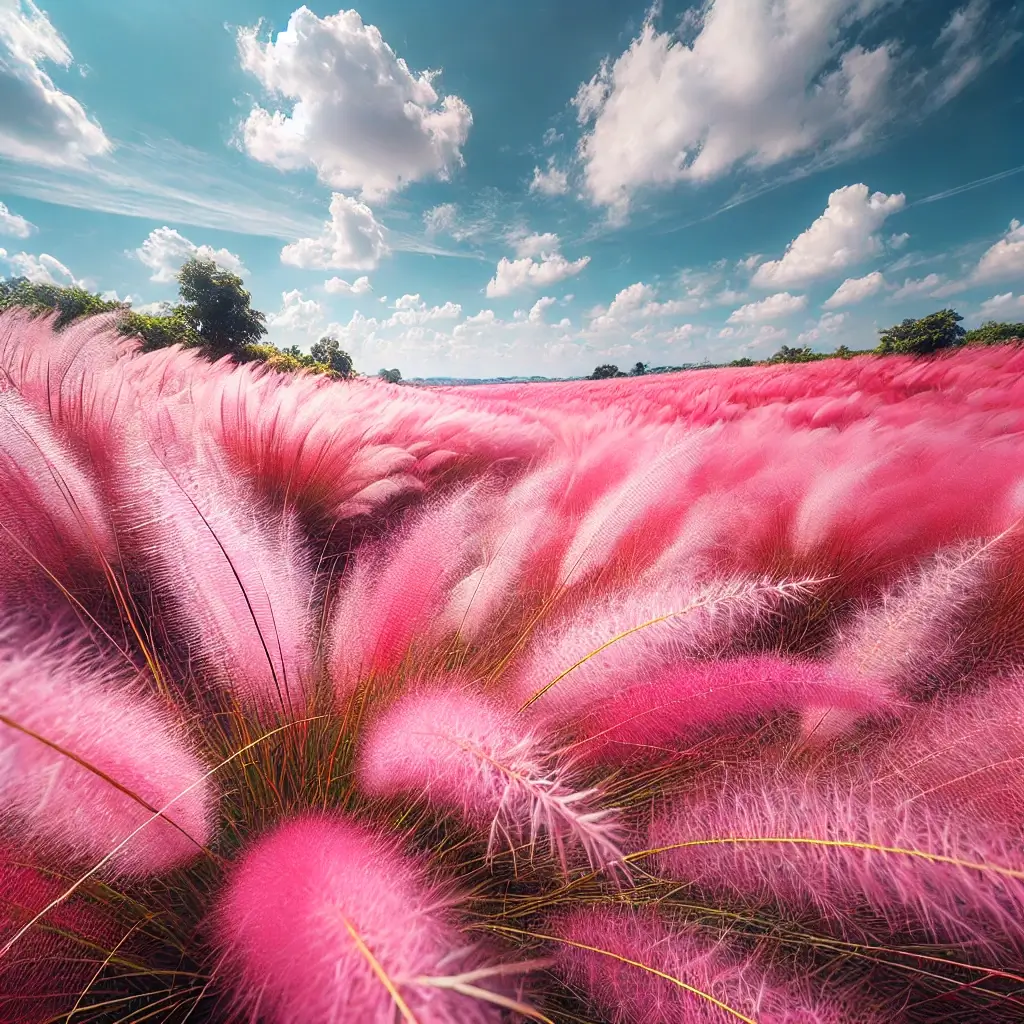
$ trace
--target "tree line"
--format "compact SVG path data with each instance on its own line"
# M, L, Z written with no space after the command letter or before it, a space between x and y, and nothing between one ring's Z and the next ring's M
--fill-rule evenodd
M108 300L77 286L67 287L30 281L22 276L0 281L0 311L18 306L37 314L54 313L53 327L59 331L83 317L117 311L117 329L120 334L140 339L143 352L178 344L196 350L210 359L229 357L238 362L259 362L276 371L304 370L346 380L356 375L351 356L341 348L337 338L327 335L312 345L308 355L295 346L282 349L264 340L267 333L265 314L251 306L251 297L238 276L218 266L214 261L194 257L185 261L177 275L179 301L158 314L143 313L122 302ZM395 383L402 379L399 370L380 370L380 377Z
M783 345L775 354L763 361L741 358L724 365L735 367L807 362L869 354L886 355L892 354L929 355L939 351L970 345L990 345L1024 340L1024 323L988 321L970 332L961 326L962 317L954 309L943 309L916 320L911 318L879 331L879 343L872 349L854 351L844 345L829 353L815 352L808 346L799 347ZM637 362L627 375L613 364L603 364L595 368L588 380L642 375L648 372L648 364Z
M240 277L218 266L214 261L193 257L184 262L177 276L180 300L159 314L142 313L121 302L109 300L80 288L32 282L23 277L0 280L0 311L17 305L36 313L54 313L54 329L61 330L82 317L118 311L117 328L120 334L140 339L144 352L176 344L195 349L213 360L228 356L238 362L261 362L269 368L284 372L302 369L346 380L356 375L351 356L341 348L337 338L327 335L312 345L308 355L295 346L282 349L264 340L267 333L265 314L251 307L251 298ZM970 332L961 327L962 316L948 307L916 320L908 318L879 332L878 344L872 349L855 351L842 344L832 353L815 352L809 347L784 346L763 362L741 357L725 365L736 367L806 362L868 354L898 354L925 355L966 345L988 345L1024 340L1024 323L988 321ZM613 364L600 364L587 379L594 380L643 375L651 372L650 364L639 361L626 373ZM399 369L379 369L377 376L390 383L402 383ZM660 367L659 372L688 367Z

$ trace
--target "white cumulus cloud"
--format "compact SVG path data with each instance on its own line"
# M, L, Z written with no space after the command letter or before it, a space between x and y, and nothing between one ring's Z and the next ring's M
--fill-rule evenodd
M877 294L886 288L887 284L883 274L879 271L875 271L863 277L846 279L823 304L824 309L835 309L859 303Z
M333 188L359 192L369 202L398 190L411 182L433 177L445 179L463 160L461 151L473 120L469 107L457 96L440 97L434 85L436 72L413 73L384 40L376 26L365 24L354 9L320 18L304 5L291 14L287 27L272 40L260 41L260 26L242 29L237 36L242 67L254 75L269 93L292 103L290 111L253 106L242 127L242 142L248 154L260 161L285 170L314 166L321 181Z
M425 227L429 235L435 235L439 233L445 233L450 234L457 229L458 219L458 209L455 203L444 203L436 206L426 211L423 216Z
M223 248L214 250L210 245L197 245L167 225L152 231L135 253L138 259L152 271L150 279L156 282L167 283L173 281L183 263L191 257L212 260L224 269L241 276L247 273L240 257Z
M511 260L503 257L499 262L494 276L487 285L486 294L489 298L504 297L519 291L535 288L543 288L578 274L591 262L588 255L571 262L559 253L544 253L537 259L526 257Z
M802 310L807 306L807 296L803 295L795 296L787 292L780 292L757 301L743 305L732 312L728 318L727 323L756 323L785 317Z
M323 231L319 236L304 238L282 248L281 262L305 269L334 269L373 270L379 265L381 258L389 253L383 228L367 205L352 197L334 192L330 205L330 220L325 223Z
M883 243L878 233L887 218L904 207L906 198L902 193L889 195L879 192L870 194L866 184L855 184L837 189L830 194L825 211L803 232L790 243L784 255L778 260L769 261L758 267L752 278L754 284L761 287L784 287L801 286L813 281L842 271L882 251Z
M550 233L533 233L515 240L514 245L517 257L522 258L534 257L557 253L560 247L560 240L558 234Z
M923 296L934 297L940 297L957 289L956 284L950 285L945 278L936 273L931 273L920 279L908 279L892 294L892 302Z
M1011 316L1024 316L1024 294L1015 295L1011 292L994 296L982 303L979 309L981 315L988 319L1004 319Z
M985 252L972 276L972 283L982 283L1013 278L1024 278L1024 227L1020 220L1014 219L1005 235Z
M798 335L797 342L802 345L812 345L819 342L827 335L834 335L843 325L847 321L848 313L825 313L814 326Z
M547 170L535 165L529 190L548 196L564 195L568 190L568 175L566 171L558 169L553 159L548 162Z
M906 48L893 38L866 46L857 39L890 0L706 0L701 12L683 20L678 33L655 28L659 3L622 55L604 61L594 77L581 85L574 99L579 122L587 127L578 151L584 168L584 188L593 202L609 208L614 217L625 217L635 193L643 187L667 187L684 180L707 182L744 166L759 170L797 160L839 159L863 148L890 120L925 104L935 108L963 86L950 80L970 62L969 76L1006 49L989 42L994 31L978 32L959 24L942 32L925 66L909 67L901 55Z
M8 255L5 250L0 249L0 259L5 259L11 268L13 276L25 277L33 283L55 285L63 287L80 284L70 269L50 254L44 253L37 255L21 252Z
M0 155L21 161L51 166L77 165L90 156L106 153L112 148L100 125L89 116L78 101L57 87L41 66L44 60L65 68L72 65L72 54L47 15L31 0L0 0Z
M353 295L361 295L369 293L372 289L368 276L360 276L350 283L338 277L333 277L327 280L324 285L325 291L330 294Z
M23 217L12 212L4 203L0 201L0 233L18 238L26 238L32 233L34 226Z
M528 320L534 323L543 322L546 310L557 303L556 298L544 296L538 299L530 309L528 315Z
M322 306L314 300L304 298L300 289L282 292L282 305L280 309L268 317L267 325L271 332L313 334L318 331L324 321L324 312Z
M591 311L589 331L604 333L622 329L628 324L642 321L691 313L710 304L692 293L700 292L702 285L689 286L687 299L669 299L659 302L655 288L643 282L635 282L619 291L607 308L600 306Z

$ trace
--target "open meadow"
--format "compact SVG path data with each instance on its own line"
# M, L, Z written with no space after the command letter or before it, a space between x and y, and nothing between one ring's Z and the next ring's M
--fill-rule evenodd
M144 353L100 315L55 333L46 320L15 309L0 316L0 1016L13 1024L52 1022L544 1022L830 1024L1020 1021L1024 1014L1024 352L1014 345L962 349L929 358L890 356L556 384L424 389L210 361L178 347Z

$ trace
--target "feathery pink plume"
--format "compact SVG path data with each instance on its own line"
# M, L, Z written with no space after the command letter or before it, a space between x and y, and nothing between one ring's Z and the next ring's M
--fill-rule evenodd
M189 747L179 724L151 697L113 668L89 656L88 645L80 636L52 628L50 635L37 638L11 623L0 636L0 784L2 815L20 843L50 847L78 859L99 861L128 839L112 858L113 869L124 874L145 875L162 872L193 859L212 836L214 791L202 764ZM149 821L158 810L165 816Z
M809 719L837 708L857 718L893 706L888 690L865 679L845 677L820 663L768 656L742 658L683 663L659 669L601 700L583 707L572 725L572 734L580 739L573 749L586 758L621 760L636 752L678 749L680 742L694 738L707 729L727 724L741 730L745 721L783 710L803 711Z
M297 506L301 511L330 521L365 514L400 496L422 493L442 474L472 477L503 457L520 461L540 455L550 442L546 432L515 417L481 413L468 402L453 401L435 391L398 389L367 381L334 382L300 375L264 374L248 367L205 384L199 401L206 412L209 427L232 461L263 493Z
M553 919L545 929L558 940L553 945L555 968L574 989L582 989L613 1024L735 1024L739 1020L752 1020L762 1024L850 1024L884 1020L892 1024L900 1017L887 1013L884 1018L859 998L855 1011L842 997L815 992L807 983L773 978L754 958L741 959L721 941L714 943L691 926L669 925L651 908L638 909L624 907L576 909Z
M579 582L614 561L621 550L626 550L631 566L643 561L662 544L674 521L691 497L687 478L699 461L699 449L706 439L703 432L693 432L658 454L642 452L639 465L623 481L600 498L587 513L580 523L562 561L560 577L564 581Z
M949 814L938 802L906 800L911 794L891 786L872 787L870 778L854 772L850 778L814 782L763 766L746 776L736 772L716 790L708 783L656 816L649 832L649 849L661 851L654 860L664 877L693 883L721 898L736 897L746 905L780 905L799 915L818 913L822 926L854 939L878 935L879 921L893 932L918 934L934 941L969 946L989 955L1024 950L1024 864L1018 844L999 837L982 824Z
M716 581L700 588L678 586L640 589L582 605L577 612L534 636L526 652L511 669L510 698L525 704L557 679L557 683L537 697L535 713L554 723L570 722L584 710L621 692L622 688L648 673L724 649L741 632L755 627L785 604L806 594L812 582L777 582L736 578Z
M908 695L947 687L970 669L964 659L968 654L969 628L986 593L1000 538L939 551L925 566L883 595L882 604L864 609L850 627L841 631L831 659L840 672L884 681Z
M355 565L342 584L332 616L332 643L328 658L332 677L340 695L351 691L365 674L387 672L401 663L418 635L429 635L454 582L465 568L471 546L472 523L486 495L481 486L473 486L427 509L394 535L372 547L365 546L356 557Z
M137 342L117 335L114 330L117 314L99 315L73 323L59 333L52 329L53 317L48 315L35 317L20 308L0 314L0 364L6 379L39 414L47 417L66 443L73 443L88 450L92 448L91 442L102 438L105 432L105 420L111 410L107 376L119 377L116 368L137 350Z
M52 427L15 393L0 389L0 565L3 577L0 586L10 590L20 587L27 578L54 578L58 585L73 590L82 582L82 572L102 576L103 566L116 561L116 548L111 523L93 483L54 435Z
M920 800L931 806L944 806L951 814L967 816L1008 837L1020 837L1024 831L1024 673L1018 670L990 683L983 691L962 700L949 700L920 707L870 760L875 787L895 786L909 807Z
M520 720L481 696L450 685L425 687L402 697L369 726L357 767L357 778L362 788L371 795L390 797L406 793L422 796L431 806L459 812L469 823L489 830L489 855L502 845L514 850L524 842L532 849L542 837L565 869L568 846L579 845L595 868L621 862L617 830L612 811L594 808L594 790L574 791L564 770L554 765L540 738Z
M571 473L571 466L563 460L557 460L529 473L513 487L505 498L496 502L497 510L474 535L473 541L479 550L477 562L468 574L453 587L440 621L469 641L480 639L486 627L528 596L521 593L522 585L543 586L548 579L558 544L561 521L556 505Z
M243 704L295 712L301 705L313 680L312 605L314 582L294 516L267 511L200 449L171 447L163 452L144 452L119 483L125 502L120 511L141 560L166 602L177 636L187 642L210 679L230 689Z
M304 817L290 820L256 842L235 867L214 914L215 937L224 959L219 972L232 984L240 1009L272 1024L339 1024L350 1021L390 1024L401 1017L425 1024L483 1024L504 1019L496 1005L431 984L431 980L481 966L467 947L441 893L429 884L419 863L403 855L394 843L340 817Z

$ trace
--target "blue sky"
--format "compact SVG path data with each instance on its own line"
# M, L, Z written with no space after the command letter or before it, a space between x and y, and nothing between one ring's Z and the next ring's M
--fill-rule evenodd
M1022 4L998 0L713 0L645 5L624 0L363 0L357 10L270 0L104 0L0 1L0 274L79 283L145 307L175 298L174 272L197 249L241 273L277 344L307 347L325 332L336 333L364 373L397 365L406 376L571 375L605 362L667 364L766 356L785 344L872 346L877 328L952 304L971 326L989 318L1024 320L1024 108Z

